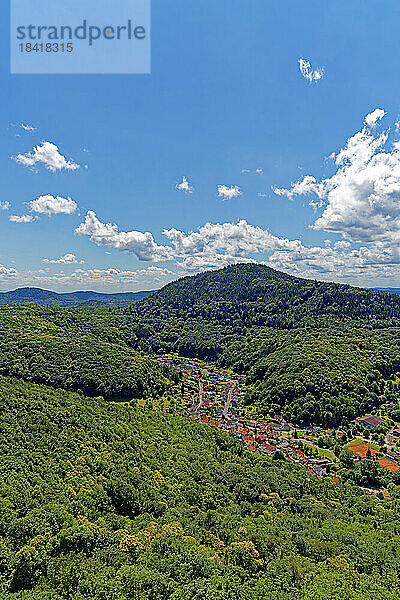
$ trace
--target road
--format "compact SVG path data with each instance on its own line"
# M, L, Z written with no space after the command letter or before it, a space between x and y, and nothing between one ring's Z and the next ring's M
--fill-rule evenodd
M392 451L398 451L397 447L396 446L396 440L394 440L391 436L392 432L397 429L397 425L394 426L394 427L389 430L386 434L385 439L385 445L386 445L389 452Z
M200 409L203 403L203 383L202 379L199 379L199 403L196 409L196 411L197 413Z
M223 412L223 416L226 418L228 418L228 413L232 400L232 396L233 392L237 389L237 385L238 384L234 383L229 390L226 402L225 403L224 409Z

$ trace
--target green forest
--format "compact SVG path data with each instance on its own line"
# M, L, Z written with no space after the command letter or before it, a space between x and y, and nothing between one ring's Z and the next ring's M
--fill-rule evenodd
M181 279L139 303L121 310L128 319L134 347L150 352L174 351L182 355L216 361L217 365L228 366L245 375L250 386L247 403L265 414L280 413L289 420L305 424L312 422L336 426L396 398L398 389L397 381L400 370L400 297L383 292L370 291L343 285L296 278L260 265L245 264Z
M348 457L349 475L340 486L328 475L320 480L303 466L283 460L281 451L270 455L248 452L236 438L173 413L153 410L159 399L171 398L183 386L178 374L152 360L157 353L172 352L203 359L244 375L247 392L241 408L267 415L278 413L295 422L338 426L365 412L383 406L394 419L398 411L400 376L400 297L334 284L298 279L259 265L240 265L179 280L131 306L100 308L95 301L85 310L30 304L0 306L0 581L0 597L21 600L334 600L397 600L400 593L400 476L380 469L369 458L356 468L344 450L342 463ZM371 469L379 470L377 478L383 478L389 494L370 495L355 484L368 480Z
M174 352L184 356L201 358L244 374L249 388L246 403L264 415L279 413L289 420L302 424L317 423L335 427L397 398L400 373L400 296L337 284L296 278L261 265L241 264L179 280L168 285L156 293L128 307L86 310L34 305L0 306L0 373L108 398L144 397L163 393L167 385L168 374L160 372L147 357L157 353Z
M251 454L231 437L180 417L142 409L136 402L116 403L0 375L0 440L2 452L0 475L0 597L35 600L295 600L332 600L341 597L350 600L396 600L400 593L400 485L391 485L391 501L368 495L353 485L335 486L329 478L319 480L302 467L271 457Z
M0 306L0 374L18 377L27 380L82 392L88 395L101 395L107 398L118 398L127 399L157 396L165 390L169 382L154 362L120 341L117 333L100 319L94 318L90 327L84 318L80 318L79 311L55 308L34 306Z

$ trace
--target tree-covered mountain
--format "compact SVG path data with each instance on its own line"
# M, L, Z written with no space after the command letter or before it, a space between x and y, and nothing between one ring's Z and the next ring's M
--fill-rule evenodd
M181 354L212 360L246 374L248 383L253 385L246 401L266 413L282 412L289 419L299 422L322 422L328 425L336 425L395 397L398 389L397 374L400 370L400 296L338 284L296 278L261 265L241 264L181 279L168 285L150 297L122 310L128 318L133 344L148 352L176 351Z
M158 396L168 386L168 381L154 362L136 350L131 348L123 341L120 329L109 322L107 314L102 311L94 313L56 307L25 305L11 306L0 306L0 374L18 377L27 381L33 381L67 389L78 390L88 395L101 395L107 398L124 398Z
M81 389L89 394L101 394L106 397L136 395L140 387L133 372L143 363L145 373L154 374L154 365L145 361L143 355L173 351L183 355L214 361L246 375L248 391L245 401L248 407L266 415L280 413L289 420L303 424L318 423L335 426L397 399L400 387L400 296L343 285L296 278L261 265L242 264L177 280L135 304L120 309L96 310L97 304L89 311L43 306L0 306L0 325L1 345L0 372L71 389ZM142 390L161 389L156 377Z
M300 319L325 316L336 316L342 319L346 318L367 320L400 319L400 299L396 296L341 284L298 278L260 264L239 264L226 267L222 270L203 272L196 275L182 278L167 285L140 304L140 312L166 307L179 310L188 314L216 316L220 319L226 318L230 320L237 314L246 324L294 326ZM220 312L215 314L215 302L220 305Z
M136 302L152 294L154 291L145 291L108 294L90 291L80 291L68 293L58 293L38 288L24 287L26 288L19 288L13 291L5 292L0 292L0 304L33 304L68 307L80 307L88 309L93 308L103 308L100 303L105 303L105 307L114 306L122 306Z
M131 403L119 404L0 376L0 593L11 600L287 600L332 600L339 597L349 600L394 600L399 597L400 545L400 485L391 486L392 501L372 496L351 485L337 486L328 478L321 481L300 466L246 451L232 437L183 418L142 409Z

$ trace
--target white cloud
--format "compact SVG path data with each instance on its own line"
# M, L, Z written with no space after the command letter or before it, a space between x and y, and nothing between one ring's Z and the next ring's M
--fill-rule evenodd
M31 125L22 123L21 122L20 126L23 130L27 132L31 132L36 131L36 128Z
M377 243L371 247L363 246L351 251L351 244L345 240L339 240L333 246L329 239L326 247L305 247L300 240L290 240L278 237L261 228L250 225L245 220L235 224L230 223L214 224L208 223L193 233L185 234L176 230L163 231L173 242L178 266L189 273L211 268L220 268L226 265L241 262L262 262L272 267L298 276L347 281L351 278L392 277L400 277L400 247L392 248L383 243ZM255 254L269 254L268 260L254 259Z
M382 109L377 108L372 112L366 115L364 122L368 127L372 127L376 125L378 121L382 119L387 113Z
M109 223L105 224L101 222L93 211L89 211L84 220L75 231L79 235L88 235L91 241L100 246L110 247L135 254L141 260L146 260L158 262L176 259L185 259L196 256L198 260L212 261L220 263L223 258L235 262L252 253L285 250L295 250L301 243L297 240L291 241L287 239L276 237L267 230L253 226L242 220L237 223L207 223L194 232L186 233L175 228L163 230L162 234L169 239L172 245L156 245L152 234L148 232L131 231L127 232L119 231L117 225Z
M169 230L164 230L163 234L173 242L175 256L182 257L190 255L213 253L220 253L234 257L240 257L248 254L283 249L295 249L300 242L298 240L292 241L274 236L267 230L248 224L244 219L236 223L207 223L195 232L187 234L174 228Z
M0 277L8 277L16 275L17 273L16 269L12 268L8 268L1 264L0 265Z
M5 211L9 210L10 206L10 203L7 201L3 202L0 202L0 210Z
M339 240L341 241L337 241L334 245L334 248L337 250L346 250L350 248L351 246L350 242L343 240Z
M299 194L314 193L323 202L324 208L322 215L315 221L313 228L341 234L345 238L354 242L370 243L380 241L397 244L400 240L400 141L395 141L388 145L388 131L378 134L366 124L363 129L349 138L343 149L332 155L337 170L332 176L318 182L311 176L307 176L292 185L289 190L274 190L278 193L292 197ZM375 116L367 121L373 124L381 113L379 109L370 114Z
M168 247L157 245L154 240L152 234L148 232L144 233L136 231L131 231L127 232L119 231L117 225L109 223L105 224L101 222L93 211L89 211L86 216L84 222L75 230L78 235L88 235L93 242L100 246L111 247L121 251L126 251L135 254L140 260L149 261L160 261L172 259L171 253L171 249Z
M263 174L263 169L261 168L258 168L254 169L254 171L250 169L242 169L241 172L243 174L255 174L259 175Z
M235 185L227 186L223 184L217 186L218 193L218 197L220 197L224 200L229 200L233 198L241 195L242 193L240 189L237 185Z
M324 75L324 69L322 68L313 69L311 65L310 61L300 58L298 62L300 71L302 75L305 79L311 83L316 82L322 79Z
M293 200L295 196L300 195L306 195L311 193L315 193L319 198L323 198L325 191L324 186L317 183L315 177L311 176L304 176L303 178L292 184L289 189L273 187L274 193L281 196L285 196L291 200Z
M289 251L274 252L266 263L275 268L296 275L307 277L314 277L344 281L361 279L365 281L371 279L382 280L393 278L395 282L400 276L400 248L391 248L380 242L370 247L362 246L357 249L349 250L348 246L322 247L307 248L301 245L295 252Z
M66 253L66 254L57 259L51 259L45 258L44 257L43 262L47 263L56 264L84 264L85 260L77 260L75 254L71 253Z
M63 198L59 196L55 197L49 195L45 195L37 198L29 203L30 211L50 216L54 214L73 214L77 208L77 203L70 198Z
M164 230L162 234L170 240L170 246L157 246L151 234L138 232L120 232L116 225L101 223L94 213L88 213L84 223L79 226L78 233L89 236L97 244L131 252L143 260L175 260L175 265L172 269L153 266L135 271L126 271L113 268L105 269L77 269L71 273L62 272L51 274L48 270L19 273L18 280L21 284L47 286L53 284L59 286L73 286L94 284L103 287L117 285L121 288L132 285L137 289L150 288L170 281L181 275L243 262L258 262L298 276L349 282L381 280L390 283L400 277L400 246L381 241L355 247L347 240L332 241L325 240L325 247L315 246L307 247L299 240L291 240L273 235L268 230L251 225L244 220L234 223L206 223L195 231L186 233L175 228ZM74 254L69 253L57 259L44 259L44 263L74 265L78 262Z
M215 265L217 267L238 262L249 262L249 255L273 252L269 258L269 263L276 268L299 275L310 276L325 274L335 278L339 275L344 278L351 276L358 276L377 268L383 264L387 266L397 264L400 275L400 248L391 249L381 242L370 248L364 246L350 251L351 244L344 240L337 242L333 248L305 247L300 240L290 240L275 236L266 230L250 225L244 220L237 223L207 224L194 233L186 235L181 232L163 232L173 240L176 254L184 258L178 265L190 269Z
M31 215L29 215L25 214L20 216L16 215L13 215L9 217L10 222L21 223L30 223L36 220L38 218Z
M277 194L291 199L300 195L314 195L311 204L323 206L320 214L311 228L337 234L343 239L326 239L322 246L305 247L300 240L292 240L275 236L266 229L254 226L243 220L236 223L207 223L193 231L185 232L175 228L165 229L162 233L169 241L169 245L157 245L151 233L131 232L120 232L116 225L101 223L93 212L89 212L77 232L88 236L97 244L135 253L140 259L160 261L174 260L178 268L189 273L236 263L257 261L292 274L307 277L349 282L380 281L393 285L400 277L400 141L388 142L388 131L378 134L373 126L365 124L361 130L349 138L342 149L332 155L334 174L320 181L308 174L287 188L274 188Z
M63 271L53 273L49 273L49 267L37 270L19 271L0 265L0 281L5 287L11 281L14 286L33 286L57 289L61 291L94 288L100 291L113 292L117 289L127 291L137 291L145 289L154 289L162 286L176 279L180 275L168 269L152 266L145 269L139 269L134 271L111 268L107 269L78 269L67 273Z
M208 252L195 256L187 256L177 263L178 267L182 268L186 272L193 273L213 269L219 269L229 265L241 263L256 263L256 261L247 257L238 257L227 255L218 254L215 252Z
M193 193L194 189L185 176L182 176L182 181L177 183L176 185L176 189L180 191L184 191L186 193Z
M33 167L38 163L42 163L46 169L52 172L60 171L64 169L74 171L80 168L80 165L72 161L67 160L59 151L58 146L50 142L45 141L40 145L36 146L33 151L25 154L19 154L12 158L17 162L25 166Z

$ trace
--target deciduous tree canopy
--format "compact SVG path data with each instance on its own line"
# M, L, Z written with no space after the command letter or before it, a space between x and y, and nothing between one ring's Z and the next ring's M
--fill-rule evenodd
M221 600L328 600L339 597L361 600L396 600L399 594L398 573L400 568L399 489L392 487L392 501L366 495L356 487L335 485L328 479L320 481L301 467L247 452L231 437L188 420L141 409L126 403L119 404L0 376L0 443L2 451L0 470L0 585L5 598L44 600L179 600L211 598Z

